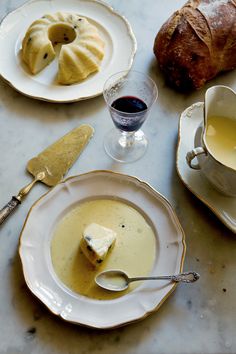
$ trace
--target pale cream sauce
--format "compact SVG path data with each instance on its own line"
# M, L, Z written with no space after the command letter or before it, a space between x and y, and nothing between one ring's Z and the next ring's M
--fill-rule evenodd
M55 229L51 243L51 253L52 263L55 271L60 280L69 288L75 292L96 299L110 299L121 296L137 287L139 284L131 284L128 289L120 293L114 293L105 290L96 285L95 280L96 275L105 270L112 269L120 269L126 272L130 277L150 274L153 266L156 255L156 238L152 228L142 214L137 210L131 206L121 201L110 199L96 199L82 202L69 212L60 220ZM81 251L79 245L84 228L88 225L94 222L113 230L117 233L115 245L101 265L96 268L88 261Z
M112 289L117 290L126 288L128 284L127 280L120 274L115 274L103 273L99 278L99 284L101 284L101 286Z
M236 170L236 119L223 117L219 116L212 116L207 118L206 139L206 143L209 150L215 158L223 164Z

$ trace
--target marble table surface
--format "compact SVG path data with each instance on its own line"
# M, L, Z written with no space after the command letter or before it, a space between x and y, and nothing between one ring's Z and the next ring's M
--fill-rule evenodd
M157 67L152 48L156 32L172 12L184 4L184 0L163 1L159 0L111 0L106 1L128 19L137 39L138 48L133 65L134 69L150 74L159 87L159 97L147 121L143 127L150 141L149 150L141 160L131 164L120 164L112 161L104 152L102 143L105 132L113 126L102 97L70 104L52 104L25 97L0 80L0 205L4 205L23 186L31 180L25 169L26 162L48 145L66 132L82 123L90 123L95 129L95 135L85 152L70 170L69 175L74 175L96 169L107 169L135 175L148 182L157 190L168 198L178 216L186 235L187 251L184 268L195 270L201 274L201 280L191 286L179 285L176 290L156 313L139 322L117 329L102 331L86 328L66 323L53 315L32 295L25 284L18 252L19 235L27 213L32 203L48 190L46 186L38 183L16 212L0 229L0 354L75 354L79 353L104 354L116 353L137 354L221 354L236 353L236 281L235 277L236 263L236 236L223 225L212 212L183 185L176 172L175 159L178 134L178 121L180 113L192 103L203 100L206 88L216 84L224 84L236 89L236 73L232 72L219 76L197 92L186 94L176 93L165 85L163 78ZM1 0L0 13L1 18L22 4L25 0Z

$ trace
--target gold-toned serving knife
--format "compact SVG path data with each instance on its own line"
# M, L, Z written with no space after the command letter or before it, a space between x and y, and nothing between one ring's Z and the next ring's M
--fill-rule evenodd
M68 133L48 147L37 156L29 161L27 165L27 170L34 176L34 180L19 191L18 195L12 197L11 201L6 204L0 211L0 224L2 224L7 217L11 214L33 187L35 183L39 181L51 187L54 186L62 180L64 176L77 159L93 135L94 129L88 125L81 125Z

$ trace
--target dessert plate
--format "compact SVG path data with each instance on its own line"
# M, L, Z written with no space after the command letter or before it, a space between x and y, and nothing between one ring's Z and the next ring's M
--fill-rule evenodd
M156 256L151 274L174 274L182 271L186 248L184 233L175 213L167 200L150 186L134 177L107 171L93 171L88 173L69 178L55 187L36 202L29 212L21 233L19 251L23 267L24 277L29 288L48 308L51 312L70 322L100 329L117 327L143 318L152 312L158 309L176 287L176 283L167 281L153 282L144 282L132 291L116 299L102 300L92 299L74 292L64 285L56 275L52 263L50 249L53 230L60 219L67 211L81 201L91 198L115 198L130 204L150 220L156 239Z
M202 128L203 116L203 102L198 102L189 107L181 114L179 124L179 131L176 164L178 174L185 186L213 211L218 218L233 232L236 233L236 198L225 196L212 187L205 177L202 175L200 170L194 170L189 167L186 161L186 153L195 147L200 145L200 140Z
M115 72L125 70L130 70L136 50L136 40L130 25L126 19L104 2L97 0L33 0L26 3L21 7L7 15L3 20L0 27L0 75L13 87L21 93L36 99L44 100L54 102L72 102L97 96L102 93L103 85L107 78ZM99 32L105 43L105 54L99 72L92 74L86 79L80 83L67 86L58 84L56 79L58 63L56 59L42 71L36 75L31 74L21 58L21 44L24 37L25 33L32 22L41 17L47 13L55 13L58 11L77 13L85 17L98 28Z

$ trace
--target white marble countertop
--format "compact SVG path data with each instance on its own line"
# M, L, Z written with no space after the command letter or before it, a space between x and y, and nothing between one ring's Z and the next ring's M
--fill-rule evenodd
M48 190L42 183L35 187L13 216L0 228L0 354L54 354L100 353L155 354L223 354L236 353L236 282L234 274L236 269L236 237L217 218L208 208L185 188L176 172L175 161L179 115L188 106L203 99L206 88L216 84L224 84L236 89L236 73L232 72L220 76L212 81L201 90L187 95L176 93L165 85L162 77L158 70L152 50L153 42L157 31L172 12L184 4L184 0L163 1L159 0L109 0L110 4L130 21L138 43L138 49L134 61L133 68L151 75L158 85L159 97L147 121L143 127L150 140L149 150L141 160L131 164L121 164L113 162L104 152L102 143L105 132L113 126L102 97L71 104L52 104L24 97L0 79L0 202L2 206L31 179L25 170L27 161L56 139L82 123L90 123L95 129L95 135L85 152L70 170L69 175L74 175L96 169L107 169L135 175L148 182L170 201L178 216L186 234L187 252L184 268L198 271L201 275L200 281L190 286L179 285L176 290L158 311L140 322L117 329L105 331L93 330L66 323L51 314L30 292L25 283L18 254L18 242L21 229L28 211L33 202ZM24 0L1 0L0 18L22 4Z

